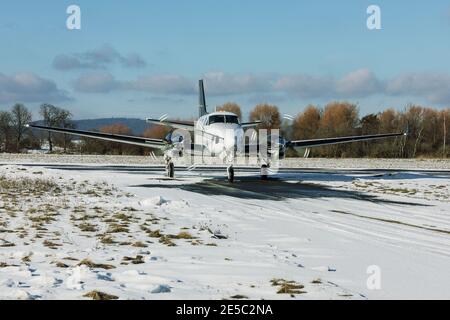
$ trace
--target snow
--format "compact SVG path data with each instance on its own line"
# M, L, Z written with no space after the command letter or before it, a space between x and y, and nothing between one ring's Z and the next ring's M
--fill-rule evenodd
M333 173L304 172L280 173L281 180L259 181L257 177L246 181L243 177L254 173L237 171L236 183L231 185L219 179L225 172L212 171L200 176L195 172L178 171L176 180L163 179L163 172L134 173L126 170L105 170L56 169L36 163L33 167L21 165L23 158L0 167L0 299L89 299L82 296L94 290L117 296L121 299L229 299L237 294L253 299L450 299L450 186L447 162L431 165L435 173L414 171L422 166L421 162L397 162L396 166L408 167L408 172L367 173L342 171ZM274 285L274 279L282 279L304 285L302 294L278 294L279 285ZM368 267L376 265L381 271L381 290L368 289ZM335 167L356 168L356 160L352 162L334 160ZM363 161L360 167L367 168L369 161ZM373 161L373 167L380 165Z
M148 199L144 199L138 203L142 206L160 206L168 202L166 200L160 196L156 196Z

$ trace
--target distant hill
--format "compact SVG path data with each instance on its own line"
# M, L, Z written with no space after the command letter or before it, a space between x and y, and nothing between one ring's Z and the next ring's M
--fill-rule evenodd
M97 130L102 127L114 124L120 123L125 125L130 128L135 135L142 135L146 128L153 126L151 124L147 124L145 120L133 118L100 118L98 119L73 120L76 126L76 129L83 130ZM44 121L36 121L36 124L42 124Z

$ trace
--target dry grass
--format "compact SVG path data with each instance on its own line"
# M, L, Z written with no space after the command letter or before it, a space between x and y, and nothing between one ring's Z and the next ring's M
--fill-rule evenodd
M88 259L84 259L77 265L80 266L84 265L90 268L96 268L108 270L110 269L114 269L115 267L115 266L108 264L101 264L95 263Z
M56 267L61 268L69 268L69 265L66 264L62 262L57 262L55 263Z
M63 245L59 244L53 242L49 240L45 240L43 243L44 246L49 248L52 249L56 250L57 248L62 246Z
M170 247L173 247L177 245L172 241L170 237L164 235L159 238L159 242Z
M122 260L125 262L131 262L133 264L143 264L146 262L143 260L143 256L139 255L135 256L137 257L130 257L124 256Z
M116 224L111 224L107 232L108 233L129 233L129 229L126 227L122 225Z
M172 236L171 237L171 238L178 239L184 239L191 240L196 238L190 234L190 233L186 231L182 231L176 235Z
M115 300L119 299L119 297L114 295L109 294L99 291L96 290L89 292L82 296L84 297L91 298L94 300Z
M154 238L161 238L163 236L160 231L161 230L157 230L153 231L149 229L146 230L146 231L149 237Z
M243 299L248 299L248 297L244 295L237 294L237 295L232 296L229 298L238 300Z
M298 294L303 294L307 292L300 289L304 289L304 285L297 283L294 281L289 281L282 279L273 279L272 281L271 279L272 286L276 286L280 287L276 294L289 294L293 295Z
M83 232L96 232L98 230L95 225L88 223L83 223L79 225L78 224L78 228Z
M104 235L100 238L100 242L103 244L115 244L116 242L112 236L108 235Z
M5 175L0 175L0 189L3 191L13 192L21 194L25 192L29 194L38 194L47 193L53 191L60 191L60 190L57 184L51 180L38 178L29 178L23 177L11 179L6 177Z
M145 248L149 246L144 243L140 241L137 241L139 242L135 242L135 243L131 245L134 247L141 248Z

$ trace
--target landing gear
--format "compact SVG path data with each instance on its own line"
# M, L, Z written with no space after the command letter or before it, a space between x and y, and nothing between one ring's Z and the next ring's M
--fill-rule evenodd
M166 173L168 178L172 179L174 178L174 174L175 170L174 164L171 158L166 158Z
M233 166L229 166L227 169L227 177L229 182L232 183L234 182L234 168Z
M268 165L263 165L262 164L260 173L261 177L261 180L267 180L268 178Z
M172 161L171 161L167 163L166 169L167 177L171 179L175 178L174 177L174 171L175 173L174 165Z

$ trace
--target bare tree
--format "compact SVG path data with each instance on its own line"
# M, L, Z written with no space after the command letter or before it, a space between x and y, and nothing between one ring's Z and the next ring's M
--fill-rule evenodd
M5 111L1 111L0 114L0 151L7 152L9 149L11 136L12 134L12 116L10 112Z
M21 148L23 140L28 129L28 128L24 127L33 120L31 114L26 107L22 104L15 104L12 109L11 113L12 117L11 122L13 131L15 135L16 141L16 151L19 152Z
M72 115L69 111L55 106L50 104L42 104L40 108L40 114L43 118L45 126L55 127L72 128L75 126L71 120ZM59 142L64 147L64 151L66 152L68 143L71 141L71 137L65 134L63 135L57 135L57 137L62 137ZM48 132L47 138L49 146L49 151L52 152L53 150L53 144L52 133Z

